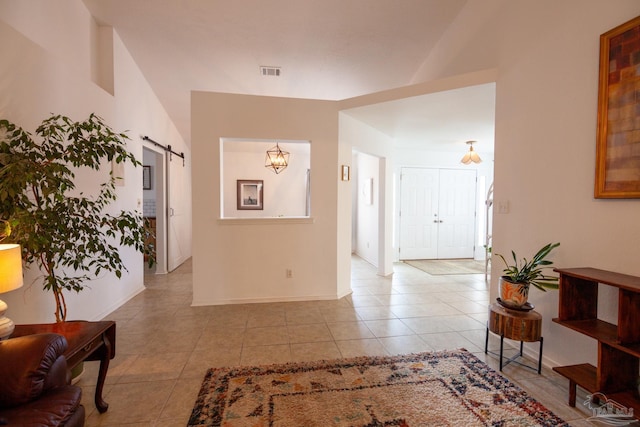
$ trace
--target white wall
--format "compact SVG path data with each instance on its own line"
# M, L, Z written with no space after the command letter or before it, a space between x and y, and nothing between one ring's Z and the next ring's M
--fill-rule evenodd
M356 254L373 265L379 267L379 223L380 199L379 194L381 178L379 174L379 158L363 153L357 153L357 165L355 169L356 173L352 184L356 197L356 228L355 232L356 240L356 246L355 250Z
M141 134L158 135L183 151L188 151L183 141L116 33L104 28L99 29L80 0L72 0L63 2L2 0L0 4L0 55L3 59L0 63L0 116L30 130L52 113L63 114L82 121L92 112L98 113L116 131L127 131L130 138L129 149L142 160ZM119 280L114 276L106 275L90 283L88 289L79 294L72 293L67 295L69 319L99 319L111 312L143 289L143 256L130 248L121 248L121 254L129 271ZM9 305L9 316L17 323L32 323L54 321L53 294L43 291L35 271L27 271L25 277L25 287L2 296ZM125 171L125 186L117 188L118 200L111 209L142 210L142 168L127 167ZM97 56L112 54L114 95L95 84L96 74L92 68ZM188 195L183 209L186 213L180 240L184 242L186 256L190 255L190 200ZM190 195L190 171L187 167L182 171L184 188ZM96 51L95 33L101 33L103 47L112 45L112 52L108 49ZM79 174L77 183L93 180L90 175ZM104 43L104 37L110 37L110 43ZM111 63L107 59L100 64ZM106 175L108 167L101 173Z
M494 253L508 253L512 249L521 256L530 256L543 245L552 241L562 242L553 258L557 267L577 267L588 266L639 276L640 200L597 200L593 198L595 161L599 43L599 35L640 14L640 3L636 0L553 0L518 2L506 0L471 0L425 65L416 80L440 78L492 67L497 69L495 172L495 201L509 202L510 213L494 215L493 243ZM529 298L543 316L544 358L549 364L594 363L597 355L595 341L551 322L557 314L557 293L532 291ZM608 293L603 299L601 317L615 321L615 296ZM496 296L498 274L493 273L491 286L492 298ZM502 261L493 257L494 272L500 272Z
M193 305L202 305L259 301L272 301L337 298L349 292L350 274L343 264L338 268L339 248L349 248L350 234L336 233L340 207L338 195L339 182L338 115L337 102L264 97L215 93L192 92L193 173L194 209L194 227L198 230L193 239ZM295 140L309 140L311 149L312 197L312 217L295 219L281 218L254 218L220 219L220 139L237 136L250 139ZM292 269L293 277L288 279L285 272ZM350 208L345 214L350 215Z

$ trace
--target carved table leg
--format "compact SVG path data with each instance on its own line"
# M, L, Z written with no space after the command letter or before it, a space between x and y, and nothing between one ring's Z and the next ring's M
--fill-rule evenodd
M102 413L106 412L109 406L107 402L105 402L102 396L103 388L110 360L111 348L111 343L107 335L103 333L103 347L101 350L101 355L99 372L95 392L95 404L99 412Z

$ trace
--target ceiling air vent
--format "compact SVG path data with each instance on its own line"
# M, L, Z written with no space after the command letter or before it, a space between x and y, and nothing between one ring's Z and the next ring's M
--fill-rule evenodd
M272 76L279 77L281 73L281 69L280 67L262 66L261 65L260 70L262 76Z

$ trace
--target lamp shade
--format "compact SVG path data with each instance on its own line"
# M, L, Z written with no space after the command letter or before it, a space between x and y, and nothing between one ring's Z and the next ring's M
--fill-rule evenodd
M8 292L19 288L23 285L22 264L21 250L19 244L0 244L0 293Z
M469 145L469 152L466 153L461 160L461 163L467 165L473 162L474 163L478 163L482 162L482 161L478 154L474 151L473 146L473 144L477 141L467 141L466 144Z

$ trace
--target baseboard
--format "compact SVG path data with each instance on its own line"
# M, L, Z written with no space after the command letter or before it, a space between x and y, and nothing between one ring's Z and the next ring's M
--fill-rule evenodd
M113 304L92 319L92 321L99 321L104 319L109 315L125 304L146 289L144 285L137 288L129 295L117 302Z
M292 297L279 297L257 298L241 298L206 300L193 300L191 305L192 307L203 306L228 305L240 304L261 303L288 302L317 301L337 300L351 293L350 291L341 296L333 295L300 296Z

